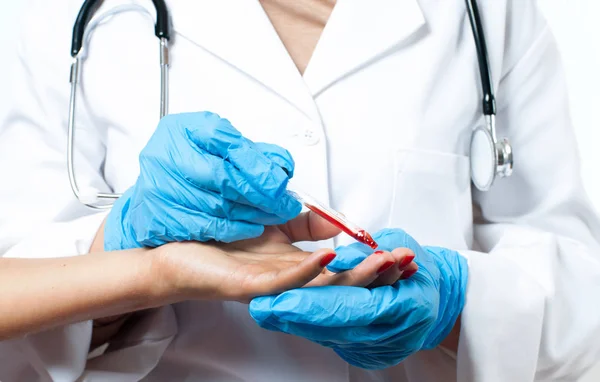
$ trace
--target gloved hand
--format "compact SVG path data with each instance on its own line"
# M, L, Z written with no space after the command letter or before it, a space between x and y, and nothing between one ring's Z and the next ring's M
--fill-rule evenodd
M301 204L285 192L288 181L293 176L294 162L289 152L278 146L262 143L254 143L242 136L228 121L213 113L201 112L170 115L164 117L140 155L140 174L135 184L118 199L106 220L104 232L104 250L115 250L139 247L153 247L174 241L204 241L213 240L229 242L261 236L265 225L281 224L297 216L301 210Z
M252 300L249 309L251 315L260 326L269 330L282 332L303 337L333 349L342 359L355 366L367 369L381 369L396 365L410 355L422 349L433 349L448 335L464 306L468 270L466 260L455 251L434 247L422 247L410 236L400 229L386 229L373 236L381 249L390 250L400 247L410 248L415 254L419 270L411 278L399 281L391 286L384 286L371 289L356 287L334 286L294 289L275 296L260 297ZM336 249L337 257L330 265L330 270L339 271L352 268L368 255L367 248L358 243Z

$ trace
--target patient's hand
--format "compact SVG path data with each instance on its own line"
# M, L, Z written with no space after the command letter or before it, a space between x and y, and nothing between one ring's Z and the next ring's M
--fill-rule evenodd
M302 287L330 285L368 286L374 283L394 283L400 275L399 264L413 259L410 251L392 253L388 252L377 252L366 258L353 269L336 274L326 270L325 266L335 258L334 249L321 249L313 253L302 251L291 243L301 241L316 241L329 238L339 233L337 229L310 211L281 226L267 227L263 235L257 238L227 244L221 243L204 243L192 242L168 244L162 247L157 258L157 273L163 281L166 292L177 300L200 299L232 300L246 302L257 296L275 294L287 290Z
M263 235L258 238L226 244L214 242L208 243L191 242L181 243L170 243L151 251L149 257L152 262L155 289L153 298L157 301L156 306L192 299L232 300L246 302L257 296L279 293L293 288L326 285L376 286L394 284L402 274L403 269L405 275L417 268L412 260L414 256L410 250L396 250L392 252L377 252L367 257L353 269L337 273L330 272L325 267L335 256L333 249L322 249L314 253L305 252L294 246L293 242L325 240L339 234L339 230L310 211L281 226L267 227ZM120 315L94 320L95 327L92 343L92 348L109 340L125 321L125 317ZM92 247L92 251L101 247L102 239L100 234Z

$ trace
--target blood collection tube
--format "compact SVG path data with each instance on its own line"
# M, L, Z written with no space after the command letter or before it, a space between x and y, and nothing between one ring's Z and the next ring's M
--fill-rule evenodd
M290 196L297 200L309 209L323 218L340 229L344 232L358 241L365 244L374 249L378 248L378 244L374 241L372 237L368 232L351 222L344 216L338 212L326 206L319 202L314 198L307 194L299 191L293 191L288 189L287 192Z

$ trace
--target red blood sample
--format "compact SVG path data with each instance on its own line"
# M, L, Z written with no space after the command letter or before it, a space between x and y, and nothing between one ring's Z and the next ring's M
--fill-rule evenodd
M352 236L358 241L363 243L369 246L373 249L377 249L378 245L367 231L360 229L356 234L350 235Z
M340 229L347 234L352 237L356 240L371 247L371 248L376 249L378 245L369 233L362 229L353 229L351 228L338 218L329 214L318 207L307 203L305 203L305 206L326 220Z

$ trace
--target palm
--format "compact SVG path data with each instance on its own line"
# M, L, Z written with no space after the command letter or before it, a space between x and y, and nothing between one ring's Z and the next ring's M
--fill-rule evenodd
M250 297L255 297L254 291L264 289L264 286L271 285L279 278L286 276L282 274L296 266L312 254L304 251L291 244L301 238L315 240L310 232L321 232L320 239L337 234L337 229L326 226L324 231L318 226L322 223L308 215L300 218L301 222L290 222L284 225L265 227L265 231L260 237L226 244L220 243L215 246L221 250L220 255L227 260L230 272L222 281L224 285L228 285L236 290L250 292ZM298 287L305 285L304 281L309 282L306 278L302 283L298 283ZM304 227L304 232L299 232L299 227ZM332 274L324 269L322 274ZM277 289L274 293L280 292Z
M334 257L333 249L321 249L313 253L305 252L291 244L300 241L319 241L335 236L339 230L312 213L307 213L281 226L266 227L265 232L258 238L228 243L177 243L173 250L167 251L162 266L183 292L183 299L194 299L199 296L246 302L257 296L275 294L288 290L305 286L338 285L369 286L376 281L380 284L391 284L398 279L400 271L396 268L382 274L378 270L382 265L399 260L404 254L381 253L369 256L353 269L345 272L335 274L326 270L323 266Z

